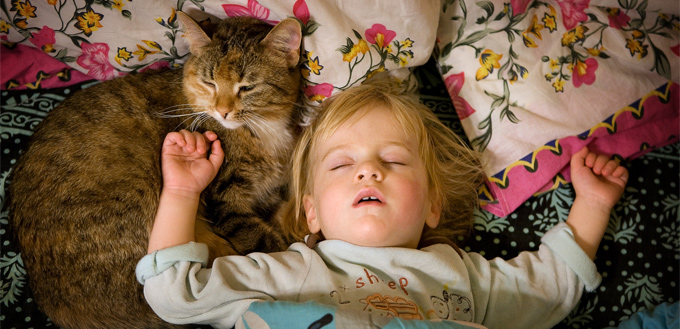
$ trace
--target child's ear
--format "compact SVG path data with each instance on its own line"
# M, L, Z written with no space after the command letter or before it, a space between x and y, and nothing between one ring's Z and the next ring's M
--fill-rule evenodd
M430 210L427 215L426 221L426 225L430 228L435 228L437 227L439 223L442 210L442 208L441 201L437 200L431 200L431 205Z
M303 195L303 204L307 221L308 226L310 233L318 233L320 230L320 225L317 218L316 211L314 204L314 200L312 196L308 195Z

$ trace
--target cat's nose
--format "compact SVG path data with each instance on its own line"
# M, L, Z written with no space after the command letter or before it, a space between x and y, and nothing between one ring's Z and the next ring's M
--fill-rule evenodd
M218 113L219 112L223 118L227 119L229 115L232 111L232 107L220 106L217 109Z

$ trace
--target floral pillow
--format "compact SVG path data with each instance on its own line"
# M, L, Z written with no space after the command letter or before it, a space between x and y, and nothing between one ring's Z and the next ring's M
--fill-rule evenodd
M678 82L680 71L680 21L677 3L664 1L630 0L609 1L583 0L490 0L482 1L460 0L444 0L442 6L438 34L438 61L448 90L466 133L473 147L482 152L488 177L487 185L479 192L483 207L499 216L506 216L533 195L569 181L569 157L585 145L600 152L625 158L639 155L646 150L675 141L679 136L678 112L680 108Z
M183 33L175 12L183 10L199 22L212 21L235 16L252 16L273 24L287 17L295 17L303 23L305 93L311 101L320 101L337 91L345 89L378 72L392 71L403 78L408 78L408 70L398 70L424 64L430 56L435 43L439 6L439 0L411 1L382 0L378 1L349 0L314 1L296 0L232 0L228 1L204 0L177 1L149 0L141 1L121 0L103 1L3 0L3 9L0 13L0 36L2 40L38 48L50 56L96 79L105 80L148 69L179 66L187 59L188 47L182 39ZM17 75L2 77L2 88L35 87L35 78L34 74L23 76ZM3 60L3 67L15 66Z

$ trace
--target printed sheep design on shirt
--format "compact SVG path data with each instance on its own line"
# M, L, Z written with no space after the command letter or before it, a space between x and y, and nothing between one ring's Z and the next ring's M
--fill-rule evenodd
M404 319L424 319L418 310L418 306L413 302L401 297L382 296L381 294L376 293L361 300L361 303L366 304L364 311L390 317L398 317Z
M464 321L473 321L473 312L470 300L466 297L451 293L446 290L443 290L442 297L435 296L431 296L431 301L434 312L440 319Z

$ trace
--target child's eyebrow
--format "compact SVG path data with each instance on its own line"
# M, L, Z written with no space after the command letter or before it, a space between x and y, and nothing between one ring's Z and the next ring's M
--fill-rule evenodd
M338 145L334 146L327 150L320 160L320 162L323 162L328 156L332 154L343 150L349 148L349 145L347 144L340 144L342 145Z
M394 147L402 149L406 151L410 154L414 153L412 149L406 144L401 142L393 141L386 141L380 145L383 148L390 147ZM325 152L320 161L322 162L329 156L334 153L342 151L346 149L350 149L352 144L341 144L332 147Z

